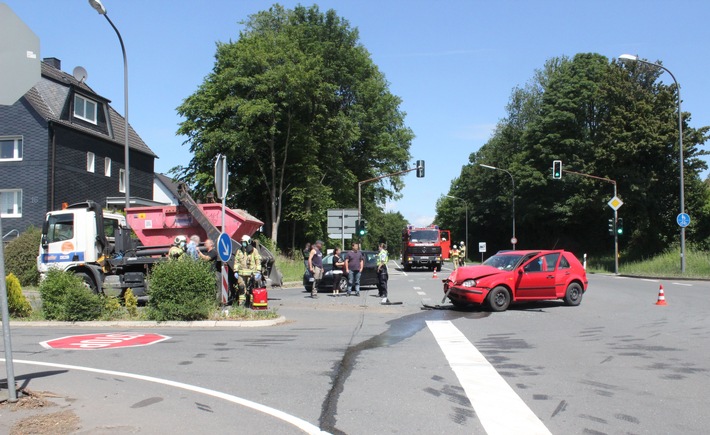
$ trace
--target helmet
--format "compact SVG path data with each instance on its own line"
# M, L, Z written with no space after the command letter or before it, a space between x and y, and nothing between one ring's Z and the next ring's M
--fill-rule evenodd
M464 242L462 241L461 240L460 245L464 245Z
M187 239L185 236L181 235L175 237L174 242L175 245L185 244L187 240Z
M453 245L453 249L457 249L457 245Z
M247 242L247 243L251 241L251 237L245 234L245 235L242 236L241 241L243 242Z

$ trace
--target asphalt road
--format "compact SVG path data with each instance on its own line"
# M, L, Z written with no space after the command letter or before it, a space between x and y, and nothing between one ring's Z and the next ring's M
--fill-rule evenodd
M706 433L710 422L704 401L710 382L710 324L706 321L710 306L710 282L663 281L668 306L655 306L660 282L590 274L590 287L580 307L568 307L556 302L515 305L507 312L493 313L483 310L421 309L422 297L440 303L442 271L437 280L427 271L405 273L390 268L390 299L403 305L381 306L375 289L363 290L360 298L324 294L314 301L302 288L272 290L269 303L289 320L283 325L251 329L183 329L155 328L148 331L172 337L152 346L111 350L72 351L43 349L38 342L68 335L96 332L85 328L32 328L13 324L12 337L15 360L52 364L47 367L15 362L16 377L31 388L61 394L80 416L87 433L167 432L182 433L300 433L318 428L331 433L363 434L404 433L514 433L551 433L555 434L680 433ZM67 365L114 372L100 373L63 367Z

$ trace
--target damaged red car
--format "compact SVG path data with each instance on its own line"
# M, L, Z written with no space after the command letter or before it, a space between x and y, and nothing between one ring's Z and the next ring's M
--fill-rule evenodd
M530 250L526 251L508 251L500 252L489 258L481 265L458 267L444 282L444 291L453 305L460 307L472 304L487 305L494 311L504 311L514 302L562 299L567 305L576 306L580 304L588 284L585 270L577 258L570 252L562 250Z

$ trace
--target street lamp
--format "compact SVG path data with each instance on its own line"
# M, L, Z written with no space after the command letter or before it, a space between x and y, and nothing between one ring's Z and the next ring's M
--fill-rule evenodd
M680 185L680 213L685 214L684 187L684 163L683 138L681 102L680 87L675 77L672 72L661 64L649 62L639 58L637 55L623 54L618 57L621 60L635 61L659 68L665 71L671 76L675 83L678 96L678 114L679 136ZM685 273L686 266L685 249L685 227L681 226L680 232L681 258L681 273Z
M100 14L104 16L117 34L122 50L124 65L124 121L125 125L124 134L124 143L125 177L124 181L125 195L125 209L129 208L130 204L129 161L129 139L128 106L128 71L126 51L123 40L120 33L108 16L106 9L102 4L100 0L89 0L89 4Z
M470 249L469 245L468 232L468 202L465 200L461 198L450 195L445 195L446 197L459 200L464 202L465 206L465 216L466 220L465 225L465 230L466 254L468 255Z
M517 241L516 234L515 211L515 183L513 175L507 170L500 168L488 165L482 164L478 164L482 167L489 169L502 171L506 173L510 176L512 183L512 236L511 241L514 251L516 248Z

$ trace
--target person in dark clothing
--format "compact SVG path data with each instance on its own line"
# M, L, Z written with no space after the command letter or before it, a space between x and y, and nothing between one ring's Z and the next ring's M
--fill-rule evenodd
M379 252L377 258L377 268L378 284L377 284L379 296L382 298L382 303L388 303L388 273L387 264L389 261L388 253L386 249L386 245L383 243L379 243Z
M308 278L312 277L311 276L308 261L312 247L310 242L307 242L302 252L304 264L305 272Z
M313 246L308 257L308 269L311 273L314 279L311 295L312 298L317 298L318 288L323 277L322 252L322 241L317 240Z
M205 248L207 249L206 253L202 253L201 251L197 250L197 254L200 259L210 262L212 269L215 273L217 284L217 294L221 295L221 262L216 248L215 247L214 243L211 239L207 239L204 244ZM221 296L217 298L221 300Z
M364 256L359 249L359 244L355 242L352 245L352 250L346 254L345 263L345 271L348 277L348 285L347 294L349 297L354 287L356 296L360 296L360 282L361 272L364 267Z
M344 261L341 257L341 248L335 247L333 253L333 272L334 276L333 295L339 296L339 288L338 284L340 279L339 275L335 275L336 271L341 271L344 265Z

